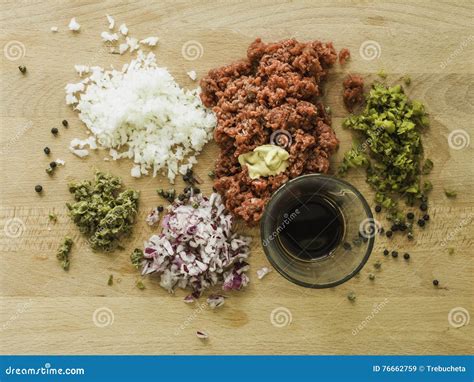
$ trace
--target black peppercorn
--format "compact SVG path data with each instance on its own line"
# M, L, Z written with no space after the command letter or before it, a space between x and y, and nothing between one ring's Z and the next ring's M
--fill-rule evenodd
M400 223L399 229L402 231L406 231L407 229L407 225L403 223L401 225Z
M408 232L407 236L409 240L413 240L414 237L412 232Z
M43 150L46 155L49 155L50 153L51 152L49 147L45 147Z
M193 192L196 194L199 194L201 192L199 188L193 188Z
M399 230L399 226L396 224L394 224L393 226L392 224L391 231L395 232Z
M18 68L21 73L24 74L26 73L26 67L24 65L20 65Z
M382 226L379 230L379 234L383 234L385 231L383 227Z
M403 256L405 260L408 260L410 257L409 253L405 253Z
M36 185L35 187L35 191L38 193L42 192L43 188L41 185Z
M423 202L422 204L421 202L420 209L422 211L427 211L428 207L427 204Z
M382 208L380 205L376 205L375 208L375 212L381 212Z
M343 248L346 250L351 250L352 247L350 243L346 242L343 243Z
M406 214L407 218L407 219L412 220L414 219L414 214L411 212L410 212Z
M423 216L423 220L428 221L430 218L428 214L426 214Z
M388 230L386 233L386 237L390 238L391 236L392 238L393 232L390 230Z
M57 167L57 163L55 161L51 161L53 162L49 162L51 163L49 164L52 169L53 167L53 169Z
M163 212L164 208L164 207L160 205L160 206L157 207L157 209L159 212Z
M68 121L67 120L63 120L62 123L62 124L64 127L68 127Z
M392 251L392 257L394 257L394 258L398 257L398 252L396 251Z
M423 227L425 224L425 220L421 219L419 219L417 223L420 227Z
M54 128L51 129L51 133L54 135L57 135L58 133L58 129L54 127Z
M386 248L383 252L383 253L386 257L389 253L389 252Z
M433 279L433 284L434 286L438 286L439 284L439 282L436 278L434 281Z

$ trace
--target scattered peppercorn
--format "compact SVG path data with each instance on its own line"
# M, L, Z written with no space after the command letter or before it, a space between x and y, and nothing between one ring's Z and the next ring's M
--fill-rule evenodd
M380 261L377 261L373 264L375 269L380 269L382 265Z
M373 273L369 273L369 278L370 280L374 280L375 279L375 275Z
M393 258L397 258L398 256L398 252L396 251L392 251L392 256Z
M390 238L391 236L392 238L393 232L390 230L388 230L386 233L386 237Z
M410 256L409 253L405 253L403 256L405 260L409 260Z
M433 279L433 284L434 286L438 286L439 284L439 282L436 278L434 281Z
M420 209L422 211L427 211L428 207L427 204L423 202L422 204L421 202Z
M193 187L193 192L194 194L198 194L202 191L200 189L195 187L194 189Z
M428 221L430 218L429 214L425 214L423 217L423 220Z
M408 218L406 219L413 220L414 218L414 213L410 212L408 213L407 213L406 217Z
M413 240L414 237L412 232L408 232L407 237L409 240Z
M375 208L375 212L381 212L382 208L380 205L376 205Z
M383 227L380 227L379 232L379 234L383 234L385 231Z
M356 300L356 296L354 292L350 292L347 296L347 298L350 300L348 301L354 302Z
M45 147L43 150L46 155L49 155L50 153L51 152L49 147Z
M18 68L21 73L24 74L25 74L27 70L26 67L27 66L22 65L21 64Z
M53 168L49 167L45 169L45 170L48 175L52 175L54 171Z
M352 247L350 243L346 242L343 243L343 248L346 250L351 250Z
M57 135L59 131L58 130L58 129L54 127L54 128L51 129L51 133L54 135Z
M68 121L67 120L63 120L62 123L63 126L67 128L68 126Z
M44 188L40 185L36 185L35 187L35 191L38 193L41 193L43 189Z
M53 169L57 167L57 163L55 161L51 161L53 162L49 162L51 163L49 164L52 169L53 167Z
M163 212L164 208L162 205L158 206L157 208L159 212Z
M420 227L426 226L425 225L425 220L421 219L419 219L417 223Z
M389 252L386 248L383 252L384 256L386 256L390 253Z
M391 230L393 232L395 232L399 230L399 226L397 224L393 224L395 225L392 225Z

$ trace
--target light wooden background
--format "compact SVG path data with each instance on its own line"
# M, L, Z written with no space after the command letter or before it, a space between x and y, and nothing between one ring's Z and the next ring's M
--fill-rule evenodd
M0 51L1 84L0 89L1 156L0 263L1 308L0 313L0 353L97 354L218 354L222 353L315 354L448 354L472 353L472 322L457 329L448 323L448 313L454 308L463 308L473 314L473 146L458 150L448 147L448 134L458 128L474 139L472 126L474 105L473 58L473 6L471 1L390 2L362 1L223 2L73 1L1 1L0 40L2 48L13 41L20 42L25 56L13 61ZM424 102L431 115L432 126L424 137L426 153L435 163L430 213L433 219L413 243L396 239L391 242L378 238L373 254L360 276L335 289L311 290L292 285L274 272L258 281L255 270L269 265L261 249L257 230L246 231L255 237L251 258L251 284L245 292L232 293L222 309L213 311L195 306L184 305L182 290L171 296L158 285L157 279L144 279L145 291L134 287L139 274L130 265L128 253L153 233L143 220L149 209L161 202L154 189L167 184L163 178L134 180L129 176L130 162L105 163L101 152L81 161L66 150L71 138L86 136L84 127L64 101L64 85L77 79L72 65L81 64L121 67L131 57L107 54L100 40L100 33L107 29L106 12L115 17L116 23L127 23L131 35L141 38L153 35L161 37L156 50L160 64L167 67L183 87L195 86L184 72L194 68L200 77L208 70L244 56L249 43L258 35L268 42L286 38L333 40L336 48L350 47L354 59L342 68L336 64L326 88L325 102L334 110L334 128L342 143L338 154L333 158L334 168L350 144L350 134L340 128L346 114L341 101L341 81L347 72L360 73L370 81L382 67L389 75L387 82L395 82L408 73L413 81L408 93ZM67 218L64 203L71 199L65 184L72 179L91 178L95 167L122 176L126 185L141 190L140 222L125 250L109 255L91 253ZM62 271L55 257L56 247L66 233L76 238L69 273ZM206 176L218 151L211 142L200 157L196 171L206 182L202 191L211 192L211 185ZM187 62L181 54L182 45L193 39L203 46L202 58ZM359 56L359 47L367 40L374 40L381 46L380 58L369 61ZM271 312L284 308L291 313L291 324L281 327L271 325ZM67 161L51 180L44 171L50 159L61 158ZM412 253L410 261L382 257L384 247ZM361 172L354 172L347 178L372 199ZM111 319L106 328L94 325L93 314L97 311ZM66 29L69 21L74 15L83 28L76 35ZM458 199L449 201L442 192L444 186L459 190ZM367 276L377 259L383 263L372 283ZM196 338L195 330L206 330L211 337L205 343ZM50 224L47 215L53 211L59 214L58 224ZM350 290L357 294L357 303L351 304L345 297ZM447 246L457 248L452 256L441 243L452 236ZM45 186L41 197L34 192L35 183ZM61 131L57 138L52 137L49 130L56 125ZM46 144L53 150L49 159L41 151ZM6 235L20 222L19 236ZM28 74L24 77L16 67L25 64ZM71 124L67 130L59 125L65 117ZM106 286L109 275L114 274L114 286ZM440 279L441 288L433 288L432 279ZM379 312L374 314L374 304L385 304ZM59 34L50 33L50 26L59 26ZM365 320L366 328L357 332L357 328Z

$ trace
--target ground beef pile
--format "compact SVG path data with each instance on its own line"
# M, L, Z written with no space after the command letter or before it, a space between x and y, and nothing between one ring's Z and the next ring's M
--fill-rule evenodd
M223 197L227 209L250 224L254 224L260 220L264 207L273 192L290 179L303 174L317 172L326 173L329 168L329 157L337 149L338 141L331 127L331 119L322 103L316 99L321 93L320 85L337 59L337 54L331 43L324 43L317 41L302 43L292 39L275 43L265 44L258 38L249 46L246 59L221 68L211 70L208 75L201 80L201 98L206 107L212 107L217 117L217 126L214 132L214 137L221 150L216 162L216 172L215 188ZM258 146L270 143L270 135L277 130L285 130L291 134L291 145L285 149L290 153L288 168L278 175L251 180L248 174L247 168L242 168L238 161L238 155L251 151Z
M352 112L355 106L362 104L364 100L363 91L364 82L362 77L355 75L348 75L345 79L343 83L344 90L343 95L343 100L346 107L348 111Z

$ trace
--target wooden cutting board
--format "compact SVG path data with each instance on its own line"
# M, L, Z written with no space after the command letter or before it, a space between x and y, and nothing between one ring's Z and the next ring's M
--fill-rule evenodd
M218 354L222 353L317 354L456 354L472 352L473 325L466 320L473 311L473 191L474 186L472 128L474 101L473 64L474 38L472 34L473 4L468 1L423 2L334 1L302 2L214 2L80 1L62 2L52 1L2 1L0 18L1 66L0 147L1 151L0 268L1 303L0 320L0 353L59 354ZM332 163L333 172L351 143L351 134L341 129L341 120L348 115L342 106L341 83L347 73L360 73L370 83L381 68L388 74L387 83L396 83L406 73L412 77L409 96L424 101L430 114L431 127L424 137L426 155L434 160L430 214L432 219L412 244L398 237L389 242L379 237L369 262L357 277L336 288L324 290L305 289L289 283L275 271L258 281L255 270L268 265L259 242L258 231L239 224L239 230L253 236L249 288L239 293L231 293L223 308L209 311L203 298L195 305L183 304L184 291L169 296L154 278L144 279L145 291L134 286L139 277L129 260L128 254L154 232L143 221L148 211L161 202L154 190L168 185L164 178L130 178L130 162L104 162L100 151L83 160L72 155L67 148L72 137L86 138L85 128L73 110L64 104L64 85L77 79L72 65L79 64L122 67L131 57L109 54L100 40L100 32L107 30L106 12L114 17L117 24L126 23L133 37L160 36L159 46L155 48L160 65L167 67L183 87L195 87L185 72L194 69L200 78L210 69L244 57L248 46L257 36L268 42L286 38L332 40L338 50L346 46L352 53L352 59L345 67L335 66L325 87L324 101L333 108L333 126L342 144ZM94 167L121 176L126 184L141 191L140 220L125 250L108 255L92 253L66 215L65 202L69 200L67 181L92 177ZM206 174L212 167L218 149L210 142L200 156L196 171L206 181L200 189L210 194L212 185ZM69 272L62 271L55 257L56 248L66 233L76 238ZM347 178L372 201L373 194L364 181L363 172L355 171ZM52 157L67 161L51 179L44 171ZM382 256L383 248L411 252L410 261ZM72 16L81 24L81 31L75 34L66 29ZM443 192L443 186L459 190L457 199L447 199ZM197 48L197 55L184 57L182 50L191 43ZM209 332L209 340L203 342L195 336L196 329ZM56 225L47 221L50 211L59 215ZM345 297L351 290L357 295L355 304ZM37 183L45 188L41 197L33 189ZM44 145L53 150L50 159L43 154ZM54 126L61 130L55 139L49 131ZM16 67L26 65L28 74L22 75ZM377 259L383 263L379 272L372 265ZM61 126L62 119L70 121L68 130ZM111 273L115 281L112 287L106 284ZM433 288L432 279L439 279L441 287ZM376 280L369 281L368 273L375 272ZM448 254L447 247L455 247L455 254ZM52 25L59 28L58 34L50 31Z

